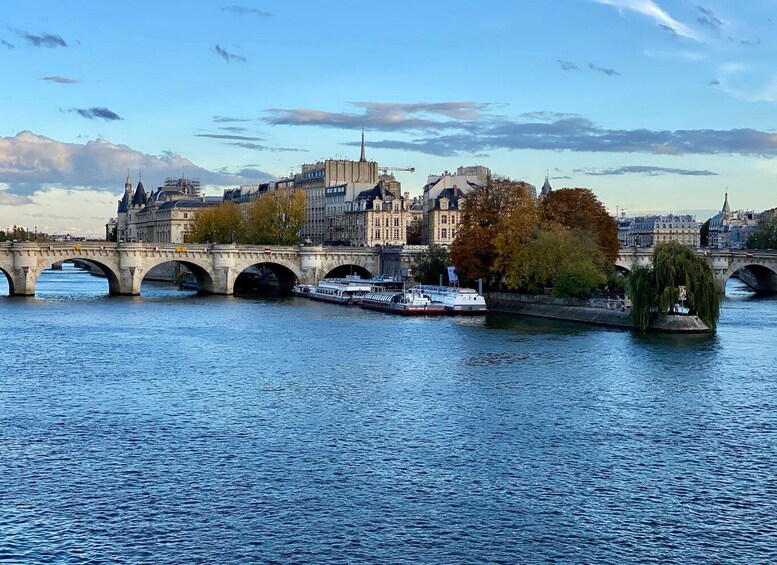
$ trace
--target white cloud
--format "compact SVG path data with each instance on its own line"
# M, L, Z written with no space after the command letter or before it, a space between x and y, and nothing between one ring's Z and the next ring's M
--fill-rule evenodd
M118 193L122 191L124 178L128 169L134 171L141 170L144 179L149 179L152 188L169 176L180 176L180 171L185 170L188 176L200 178L203 185L230 186L269 179L271 175L250 178L216 172L199 167L180 155L168 153L158 156L145 154L125 145L117 145L103 139L89 141L84 144L60 142L28 131L23 131L12 137L0 137L0 177L12 193L26 196L60 187L72 190L88 190ZM258 170L259 176L265 174Z
M593 0L594 2L615 7L621 10L629 10L648 17L654 20L657 25L666 27L678 35L684 37L698 41L702 41L702 37L694 30L688 26L674 19L665 11L652 0Z
M5 190L0 190L0 205L7 206L22 206L35 204L31 197L10 193Z

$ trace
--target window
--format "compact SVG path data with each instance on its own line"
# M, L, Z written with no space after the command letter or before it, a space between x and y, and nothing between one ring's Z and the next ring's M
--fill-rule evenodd
M394 238L395 240L399 240L400 236L400 231L399 229L395 229L394 232Z
M451 225L454 225L456 222L456 216L453 214L451 214L450 221Z
M375 227L380 227L380 219L379 217L375 217L375 219L374 223Z
M449 231L445 228L442 228L441 231L441 238L443 239L447 239L447 231Z
M394 220L394 226L397 227L399 226L399 217L395 217Z
M447 214L441 216L441 224L447 224L448 222L448 218Z

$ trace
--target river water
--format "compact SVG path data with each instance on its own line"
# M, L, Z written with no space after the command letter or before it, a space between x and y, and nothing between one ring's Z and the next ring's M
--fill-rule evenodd
M43 273L34 299L0 297L0 561L31 563L327 562L332 563L473 563L776 562L777 553L777 298L756 298L735 282L729 283L718 332L713 336L665 336L516 318L405 318L291 298L202 297L162 285L144 284L141 297L107 297L107 282L67 266Z

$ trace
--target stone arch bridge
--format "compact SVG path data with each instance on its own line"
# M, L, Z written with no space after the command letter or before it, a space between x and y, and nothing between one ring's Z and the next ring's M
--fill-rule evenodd
M271 246L131 243L92 242L40 244L33 242L0 243L0 271L7 277L10 295L34 295L36 282L43 271L54 263L65 261L82 261L96 266L107 276L110 294L129 295L140 294L141 284L146 274L157 265L170 262L182 263L194 273L200 292L232 295L237 277L251 267L259 265L267 266L281 278L306 284L314 284L328 276L342 276L351 273L369 277L383 274L389 276L407 274L419 252L424 249L291 246Z
M750 250L714 249L698 248L697 252L707 258L711 263L716 281L723 290L729 278L739 271L741 279L757 291L772 292L777 292L777 250ZM631 248L621 248L615 266L630 272L636 266L652 264L653 248Z

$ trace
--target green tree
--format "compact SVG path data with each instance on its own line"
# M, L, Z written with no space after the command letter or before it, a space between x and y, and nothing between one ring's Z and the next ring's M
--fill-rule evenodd
M711 265L706 259L695 252L691 247L675 242L659 243L654 249L652 266L638 267L633 270L627 282L627 291L632 303L632 315L634 322L645 330L652 320L667 315L679 299L679 286L685 286L687 297L685 302L690 314L695 314L711 329L715 328L719 319L721 290L716 283Z
M617 258L620 247L618 236L618 228L614 219L590 189L584 188L566 188L552 191L542 199L542 214L545 221L558 223L576 230L591 233L607 260L614 263Z
M4 242L7 241L7 236L5 231L4 230L0 230L0 242Z
M472 282L482 277L488 288L501 282L504 276L503 261L499 260L500 255L510 252L511 247L507 245L513 238L528 239L534 221L538 216L536 199L531 196L532 186L524 182L491 177L485 187L479 187L468 193L462 207L462 216L456 239L451 246L450 255L460 277L463 281Z
M265 194L249 205L245 220L245 234L246 244L293 245L299 243L299 234L305 218L306 208L305 193L301 190L281 190Z
M447 268L450 263L449 257L449 253L446 247L439 245L430 245L427 250L417 256L417 258L412 268L413 278L421 284L438 284L441 276L447 279Z
M407 227L406 234L406 241L408 245L419 245L423 243L422 229L423 227L423 221L421 217L415 217Z
M217 206L205 208L198 210L189 226L188 240L193 243L210 243L221 244L242 242L244 238L243 214L237 204L233 202L225 202Z
M700 228L700 246L704 247L708 247L708 240L709 230L711 219L707 219Z
M607 281L606 270L607 261L590 233L572 229L555 223L549 223L536 229L533 237L524 243L514 245L512 251L505 261L505 281L510 288L531 293L539 293L550 287L554 287L554 294L561 296L588 296L597 288L604 285Z
M762 215L754 233L750 237L747 242L747 247L751 249L777 249L777 214L774 210L770 210Z

